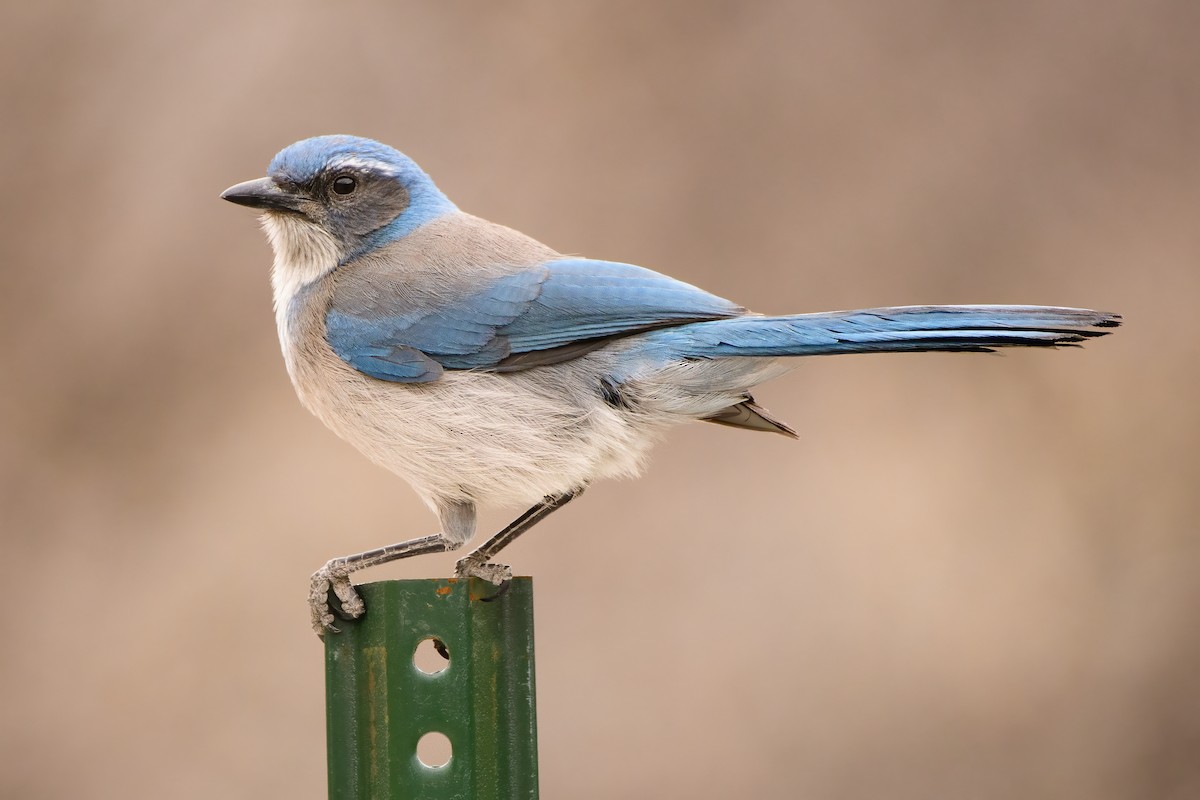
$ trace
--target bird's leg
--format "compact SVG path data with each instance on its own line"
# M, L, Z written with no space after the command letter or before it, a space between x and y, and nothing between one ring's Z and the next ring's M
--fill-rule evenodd
M332 559L312 575L310 586L310 605L314 630L321 636L326 630L336 633L340 630L333 625L335 618L329 604L329 597L331 593L338 598L343 616L352 619L361 616L365 611L365 606L348 578L352 572L406 557L447 551L458 547L440 533L399 543L361 553Z
M365 614L365 607L349 578L351 572L413 556L451 551L457 549L470 539L475 527L475 510L473 504L460 502L438 502L437 509L443 528L439 533L356 554L333 559L312 575L309 600L313 628L320 637L327 631L336 633L340 630L334 626L335 617L330 606L331 594L339 600L341 615L351 620Z
M511 577L511 570L507 565L490 563L492 558L508 545L552 512L560 508L583 492L582 488L565 493L546 497L456 564L456 575L461 578L477 577L499 586L501 591L486 600L494 599L505 592Z

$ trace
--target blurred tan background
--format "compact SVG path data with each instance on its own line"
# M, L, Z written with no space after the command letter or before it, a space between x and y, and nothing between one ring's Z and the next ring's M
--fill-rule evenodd
M602 484L511 549L508 561L537 579L542 796L547 798L1200 798L1200 437L1197 302L1200 298L1200 4L1162 1L641 3L141 2L7 4L0 14L1 122L0 319L4 605L0 663L0 796L15 798L324 797L323 662L304 607L308 574L330 557L433 531L434 520L400 481L368 463L298 407L278 355L267 277L270 253L252 213L217 200L226 185L261 175L274 151L306 135L340 132L375 136L413 155L462 208L524 230L563 251L650 265L767 313L945 301L1082 305L1125 313L1127 327L1083 350L986 356L894 355L812 360L758 392L760 401L802 431L800 443L697 424L674 433L642 481ZM447 575L450 554L376 571L364 579ZM481 527L496 530L514 510L491 510Z

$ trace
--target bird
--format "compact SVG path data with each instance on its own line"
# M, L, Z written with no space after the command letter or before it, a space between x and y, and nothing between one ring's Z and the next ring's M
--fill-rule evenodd
M309 602L312 627L321 637L367 611L349 576L358 570L407 557L458 550L474 537L479 506L527 506L529 510L456 562L455 577L483 579L504 592L512 569L493 560L505 546L600 479L638 476L651 447L675 424L696 420L795 438L795 430L755 401L752 388L791 369L800 356L926 351L987 352L1006 347L1065 347L1107 334L1122 323L1120 315L1086 309L1028 305L925 305L767 316L646 267L563 254L521 232L461 211L412 159L388 145L355 135L326 135L303 139L276 153L263 177L230 186L220 198L262 212L260 220L274 255L271 275L276 323L286 368L302 405L369 459L405 479L438 518L439 530L370 551L331 559L310 578Z

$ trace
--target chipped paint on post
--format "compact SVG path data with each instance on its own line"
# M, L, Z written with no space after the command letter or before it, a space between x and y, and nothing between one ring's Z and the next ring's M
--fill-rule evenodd
M360 620L338 624L342 633L326 635L327 747L329 762L329 797L341 800L390 800L456 798L475 800L535 799L538 795L532 600L532 580L516 577L507 593L493 602L478 601L494 594L494 587L474 580L419 580L380 582L359 587L369 612ZM429 768L417 758L417 741L432 730L448 736L453 751L448 764ZM450 657L445 669L431 675L421 671L414 662L415 649L424 639L434 639Z

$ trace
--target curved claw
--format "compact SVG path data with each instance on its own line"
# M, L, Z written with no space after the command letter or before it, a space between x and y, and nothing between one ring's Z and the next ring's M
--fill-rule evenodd
M309 601L312 626L317 635L322 638L327 631L337 633L341 631L334 624L337 617L347 620L355 619L365 614L365 605L349 579L349 570L341 560L332 560L311 576ZM331 607L331 596L337 600L337 607Z
M509 591L512 582L511 578L502 581L499 585L496 592L488 596L479 598L481 602L492 602L501 598Z

